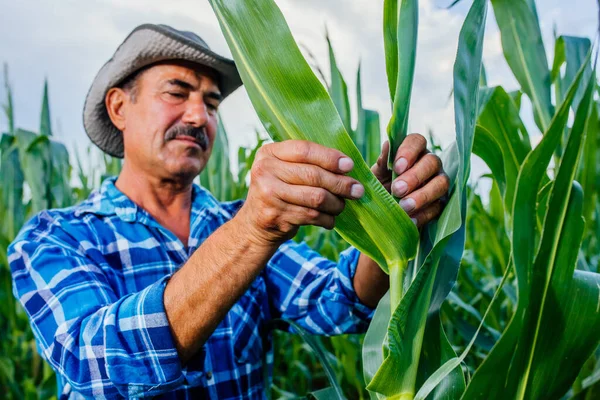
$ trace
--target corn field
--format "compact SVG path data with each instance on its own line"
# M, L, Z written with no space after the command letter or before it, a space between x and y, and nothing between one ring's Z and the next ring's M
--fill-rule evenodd
M301 328L282 321L272 321L275 367L270 383L272 398L368 399L600 399L600 94L591 39L557 35L554 44L554 60L547 59L534 0L473 0L461 30L453 73L456 140L443 151L430 136L430 148L440 155L452 183L451 196L440 218L419 231L369 170L381 151L381 123L378 113L363 105L360 66L356 74L355 109L351 109L346 77L339 71L329 37L329 79L318 66L309 64L295 42L275 1L210 0L253 105L272 140L307 139L341 150L355 161L354 177L364 183L366 196L345 208L333 231L304 226L296 236L333 261L350 243L375 260L390 276L390 291L380 302L367 334L325 338L307 335ZM56 382L52 371L39 355L25 313L13 297L6 250L24 221L42 209L69 206L85 199L104 177L119 174L120 162L89 149L86 154L70 156L65 146L53 139L47 85L43 93L39 133L16 128L7 67L3 77L7 96L2 105L9 130L0 137L0 334L0 385L6 398L56 398ZM408 131L410 97L424 95L412 92L418 37L418 1L384 0L383 32L392 117L386 127L393 155ZM231 166L226 129L221 120L213 152L199 182L222 201L244 198L248 190L248 175L258 148L267 140L258 132L256 147L237 149L237 166ZM487 85L482 49L488 5L492 7L500 31L504 56L521 89L513 91ZM484 161L490 172L475 180L470 178L472 155ZM521 105L523 97L531 102L535 126L526 126L527 112Z

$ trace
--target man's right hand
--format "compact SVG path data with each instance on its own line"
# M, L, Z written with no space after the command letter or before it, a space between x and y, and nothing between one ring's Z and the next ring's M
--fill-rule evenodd
M315 225L330 229L334 227L335 219L345 208L345 199L359 199L364 193L364 187L357 180L345 175L354 168L353 161L340 151L322 146L308 141L289 140L279 143L266 144L259 149L251 171L251 182L246 202L238 214L251 235L265 244L279 244L293 237L301 225Z

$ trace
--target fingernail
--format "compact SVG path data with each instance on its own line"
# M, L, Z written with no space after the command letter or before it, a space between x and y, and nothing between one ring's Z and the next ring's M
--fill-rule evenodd
M403 157L402 157L396 161L394 168L396 173L399 175L405 172L406 169L408 164L407 160Z
M415 201L411 198L405 198L407 199L402 199L399 203L402 209L406 212L410 212L414 209L416 205Z
M353 184L351 188L351 196L357 199L363 196L364 192L364 188L363 185L359 184Z
M397 180L393 185L393 192L396 197L400 197L404 195L407 191L408 187L406 182L402 180Z
M411 218L411 220L416 226L417 224L417 219L415 218Z
M343 172L348 172L353 169L354 164L353 160L347 157L343 157L339 159L338 164L338 168Z

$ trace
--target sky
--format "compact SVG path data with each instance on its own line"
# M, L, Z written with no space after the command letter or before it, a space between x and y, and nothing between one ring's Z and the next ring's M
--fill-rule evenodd
M8 64L14 99L16 126L27 129L38 130L44 78L48 78L53 128L56 136L72 150L83 151L90 143L84 131L81 114L86 94L95 75L133 28L142 23L164 23L179 29L194 31L206 40L214 51L227 56L231 55L212 9L207 0L85 0L58 0L48 1L18 0L0 0L0 62ZM379 111L383 122L389 121L390 107L381 33L383 0L277 0L297 42L309 49L322 69L327 73L329 67L325 34L327 28L341 69L346 78L353 102L357 67L360 60L362 66L363 100L365 107ZM467 0L450 10L443 9L451 0L421 0L417 60L410 114L409 131L423 133L431 130L439 142L446 145L454 139L454 118L452 102L448 99L452 86L452 72L459 31L471 1ZM560 34L593 38L597 27L598 6L595 0L536 0L549 63L553 58L554 28ZM229 136L232 154L239 145L251 145L255 140L257 130L264 131L243 88L225 100L220 109ZM510 91L518 86L503 58L499 33L490 6L484 46L484 59L489 85L502 85ZM6 130L6 120L0 115L0 130ZM0 89L0 100L6 98L3 85ZM476 169L482 170L481 164L476 164ZM524 104L525 114L530 105Z

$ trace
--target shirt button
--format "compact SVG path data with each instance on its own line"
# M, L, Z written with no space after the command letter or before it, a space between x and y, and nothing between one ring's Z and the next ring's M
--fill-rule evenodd
M207 380L211 380L213 375L211 371L208 371L206 374L206 376Z

